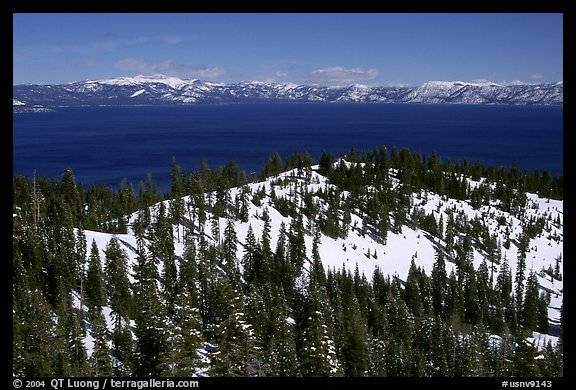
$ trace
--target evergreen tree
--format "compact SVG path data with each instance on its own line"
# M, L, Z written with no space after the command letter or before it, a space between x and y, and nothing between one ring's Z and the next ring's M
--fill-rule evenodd
M240 287L240 277L239 272L237 268L237 244L238 242L234 224L232 220L228 219L226 227L224 233L224 238L222 248L222 253L224 268L226 272L234 282L236 287Z
M386 367L386 363L384 358L386 349L385 342L378 338L371 338L368 343L368 347L369 367L367 372L368 376L377 377L383 377L387 376Z
M489 277L489 273L487 264L484 259L478 268L476 275L476 280L477 290L478 304L480 311L480 322L486 326L490 325L489 324L490 314L490 302L492 287Z
M108 243L104 251L105 255L105 266L106 288L110 306L113 311L118 317L129 318L131 310L131 296L129 288L129 282L127 274L127 254L121 247L117 237L113 236Z
M24 312L14 318L21 321L20 325L15 329L20 331L21 336L20 359L17 372L25 376L36 377L42 377L55 375L54 367L56 359L57 350L54 349L54 335L55 325L50 306L45 298L40 291L32 291L26 300L28 304Z
M542 292L538 300L537 307L537 326L536 330L541 333L547 333L549 328L548 309L550 302L550 294L547 292Z
M95 240L92 241L89 259L89 266L87 274L86 289L86 305L90 308L101 307L106 304L106 300L104 288L103 275L99 253L99 250L96 244Z
M135 359L136 363L134 373L139 376L157 376L161 375L163 371L162 356L167 348L167 344L165 331L166 325L165 323L166 313L158 295L155 281L151 280L143 283L144 287L137 298L140 306L140 310L135 319L136 326L134 332L136 337L135 352Z
M207 366L201 353L200 350L204 345L199 311L193 304L192 298L186 291L178 296L174 316L169 319L167 326L168 333L167 340L167 347L162 353L161 358L163 369L163 375L181 377L204 376Z
M211 366L209 372L210 376L249 376L248 368L254 357L253 330L251 325L247 323L243 310L243 304L238 293L233 291L230 283L223 279L224 284L220 286L228 298L228 309L217 328L215 340L218 346L217 351L211 355Z
M280 226L278 236L276 248L274 254L274 259L272 269L272 277L273 281L272 286L282 287L281 288L289 303L291 299L291 292L293 291L294 283L294 275L290 266L286 253L286 238L287 234L284 222L282 222Z
M366 325L361 313L361 310L358 303L355 299L351 299L350 304L346 305L344 316L343 332L342 353L343 357L342 362L343 371L345 376L364 376L368 372L369 366L369 361L367 331Z
M506 257L505 256L500 265L500 268L496 283L496 291L499 297L500 301L504 304L508 303L510 299L512 292L512 280L511 271Z
M319 169L318 173L324 176L329 177L332 172L333 169L334 159L333 155L331 153L327 153L324 151L321 156L319 162Z
M301 368L303 376L332 376L337 375L340 371L340 366L336 356L336 351L333 338L329 327L326 320L326 315L322 309L322 302L326 301L321 291L312 278L308 285L308 292L304 294L305 299L304 304L305 321L303 331L301 362Z
M165 299L169 311L172 312L178 289L177 282L178 282L177 269L175 262L175 254L173 228L168 218L166 217L164 203L161 202L158 209L157 218L154 228L154 233L151 238L150 251L153 257L162 263L163 267L163 271L161 280L162 284L162 292Z
M538 352L537 348L524 338L518 338L520 337L514 339L515 348L512 357L512 366L511 373L513 376L524 377L534 377L539 375L536 356L538 356Z
M390 289L388 293L385 306L387 316L386 320L387 326L387 331L391 339L395 340L399 343L398 348L402 344L406 347L410 342L413 331L413 318L408 307L401 296L399 279L395 278L391 285Z
M531 272L527 280L526 290L525 295L523 302L522 325L528 330L533 331L537 329L538 323L539 293L539 285L538 280L535 273Z
M90 333L94 341L94 346L91 358L91 368L94 376L110 376L113 374L110 356L110 349L108 344L109 340L107 328L105 319L102 313L101 307L95 306L90 312L91 325L90 326Z
M86 237L85 233L82 227L76 229L76 233L75 246L74 251L76 256L75 257L75 274L77 277L76 289L79 293L80 305L80 309L83 310L84 301L85 297L85 288L84 283L86 280L86 273L85 266L87 258L86 255L87 246Z
M85 330L83 324L80 320L77 310L73 309L71 295L62 293L56 310L57 316L57 320L53 347L57 351L53 369L55 374L61 376L82 376L86 374L87 370L87 358L84 343Z
M61 188L63 199L71 213L71 218L75 218L79 212L80 208L80 196L75 179L73 171L71 168L66 168L64 171L62 181Z
M421 304L420 289L418 283L418 271L415 264L414 257L412 257L410 267L408 273L405 287L404 292L404 300L410 312L413 317L419 317L421 313Z
M248 286L253 286L259 272L258 267L260 260L259 258L260 254L260 249L255 236L251 225L249 225L245 241L244 250L244 254L242 259L242 263L244 270L244 278Z
M170 212L173 224L176 224L177 228L177 239L180 243L180 222L182 218L184 211L184 202L182 198L183 194L183 188L181 168L176 162L175 158L173 158L172 167L171 183L170 196L171 200L170 203Z
M321 286L325 285L326 281L326 277L319 251L320 238L320 234L319 230L316 230L314 236L312 247L312 261L311 278L315 280L316 283Z
M180 293L188 294L191 304L195 307L198 302L198 293L197 288L198 274L196 260L197 262L196 253L196 248L193 236L190 233L186 233L184 240L184 247L180 264L179 280L178 283Z
M262 219L264 223L261 239L262 255L262 259L263 265L266 269L265 276L263 282L269 281L271 274L271 264L273 259L273 255L271 247L271 220L269 214L268 207L264 206L262 214Z
M298 277L302 272L302 268L306 258L306 249L304 237L304 229L301 215L299 214L291 223L288 236L288 257L292 270L291 274Z
M431 273L432 295L433 311L435 315L441 316L441 318L446 319L446 296L447 280L446 267L443 254L440 248L436 250L435 257L436 259Z
M131 375L138 370L136 367L138 362L134 360L133 351L133 336L129 324L122 320L119 320L114 323L114 329L112 335L112 364L113 374L116 376L124 376L126 377Z
M479 324L481 320L481 311L480 302L478 296L478 289L479 289L476 278L476 273L472 267L468 272L464 286L464 307L465 321L470 324L475 325Z
M288 322L288 309L286 301L284 297L281 296L278 298L279 302L273 306L278 308L276 316L272 316L270 327L274 330L270 336L270 362L271 376L290 377L298 375L296 347L294 336L294 332Z
M516 270L515 281L515 295L517 300L516 305L520 309L523 305L522 299L524 294L525 273L526 267L526 256L528 251L529 239L528 235L524 232L520 233L519 241L518 254Z

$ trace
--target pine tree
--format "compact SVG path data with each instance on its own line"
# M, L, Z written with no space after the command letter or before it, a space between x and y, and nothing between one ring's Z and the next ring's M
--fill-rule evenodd
M268 207L264 206L262 214L262 219L264 223L261 239L262 255L262 261L266 271L264 273L264 278L263 282L268 282L271 277L271 264L273 260L273 255L271 247L271 222L269 214Z
M110 376L113 374L110 356L110 349L108 344L109 340L107 326L105 319L102 313L101 307L95 305L90 312L90 319L91 323L90 328L90 333L94 341L94 347L91 358L91 368L94 376Z
M209 372L210 376L248 376L248 366L254 357L253 342L253 331L252 327L246 320L243 310L243 303L238 291L234 291L231 284L226 277L222 277L219 288L224 296L228 305L225 312L221 313L221 321L217 326L215 337L215 341L219 348L212 354L211 361L211 366Z
M449 257L453 255L454 244L455 234L455 224L454 220L453 215L451 212L449 215L448 221L446 225L445 239L446 247L446 252Z
M242 258L242 263L244 271L244 278L248 286L252 286L257 277L258 271L258 265L259 261L260 249L253 231L251 224L250 223L247 233L245 241L244 250L244 254Z
M391 338L395 340L400 344L407 346L410 342L412 336L414 323L413 322L413 318L408 307L401 296L399 279L395 277L388 293L385 306L386 310L387 318L386 317L387 329Z
M522 299L524 294L525 271L526 269L526 256L528 251L529 239L528 235L524 232L521 232L519 239L519 244L515 280L515 295L517 300L516 305L520 309L523 305Z
M524 338L518 337L514 339L515 348L512 357L512 370L511 374L514 376L523 377L534 377L539 375L537 364L536 365L538 353L537 348Z
M117 237L113 236L108 243L104 251L105 255L105 271L107 293L110 307L117 316L129 319L130 315L132 302L129 287L129 282L127 274L127 254L121 247Z
M326 277L319 251L320 237L320 231L316 229L314 236L312 247L312 259L311 278L315 280L318 285L322 286L326 284Z
M480 322L486 326L490 325L489 324L490 314L490 303L492 287L490 282L489 275L488 267L484 259L478 268L476 275L477 295L478 300L478 304L480 311Z
M178 285L179 287L179 292L188 294L190 302L192 302L192 306L196 306L198 302L198 297L197 284L198 278L196 248L193 236L189 233L186 233L184 239L184 247L181 259Z
M408 273L405 287L403 296L406 304L410 312L413 317L419 317L421 313L421 303L420 290L417 278L418 278L418 271L415 264L414 257L412 257L410 267Z
M200 321L200 314L197 308L193 304L192 298L186 291L178 296L174 316L169 319L167 326L168 333L167 340L167 346L161 355L161 360L163 368L163 374L169 376L181 377L204 376L207 365L200 350L204 347L204 339L202 333L202 327Z
M512 293L512 280L511 271L506 257L505 256L500 265L500 268L496 283L496 291L498 295L501 302L505 304L509 301Z
M20 348L21 354L21 359L18 365L18 370L23 376L38 377L42 377L55 375L54 366L57 352L54 348L54 335L55 325L50 306L41 292L36 290L31 292L24 303L27 303L25 311L18 316L21 322L20 329L22 344Z
M525 295L523 302L522 321L522 325L528 330L533 331L537 329L538 321L539 292L539 285L538 280L535 273L531 272L527 280L526 290Z
M550 294L547 292L541 292L538 300L537 307L537 326L536 330L541 333L547 333L549 328L548 309L550 302Z
M173 224L176 224L177 228L177 239L180 243L180 222L182 218L184 210L184 203L182 198L183 194L183 188L181 168L176 162L175 158L173 158L172 167L172 180L170 192L171 201L170 202L170 212Z
M119 318L114 324L114 329L112 335L112 367L114 376L122 376L127 377L138 371L136 367L138 362L134 360L133 351L133 336L129 324Z
M446 267L443 254L440 248L438 248L435 254L436 259L431 273L432 295L433 310L434 314L439 316L443 319L446 319L446 298L447 278Z
M246 370L248 376L269 376L272 372L270 361L270 342L272 338L272 333L277 330L271 328L274 308L271 305L271 296L268 284L260 284L250 290L245 298L244 313L245 322L250 325L250 350L247 363Z
M282 222L279 229L277 242L271 271L273 281L272 286L280 286L290 303L290 297L294 284L294 278L286 254L286 230L284 222Z
M383 340L376 338L371 338L368 342L368 347L369 367L367 372L368 376L377 377L383 377L387 376L386 367L386 363L384 358L386 349L385 343Z
M356 300L352 299L349 305L345 308L343 330L344 335L343 342L341 346L343 355L342 364L345 376L365 376L369 368L367 330L366 325L361 313L361 308Z
M304 231L302 219L300 213L292 222L290 226L288 238L288 257L292 270L291 274L295 276L300 276L302 272L302 268L306 258L306 249L304 237Z
M46 297L52 306L56 307L61 299L66 299L60 296L62 294L68 294L77 287L77 282L76 261L77 255L75 251L75 237L72 223L72 219L68 205L57 200L51 198L44 226L46 238L44 245L44 252L46 257L45 268Z
M237 249L238 241L234 224L232 220L228 218L224 234L224 238L222 246L222 258L225 272L231 277L234 282L236 287L240 287L240 276L237 267Z
M276 315L272 316L270 325L273 330L270 336L270 347L269 358L271 375L283 377L292 377L298 374L296 347L292 326L288 322L288 309L286 301L284 297L278 296L278 302L273 305L278 310L274 311Z
M106 304L106 298L104 288L103 275L99 253L99 250L96 244L95 240L92 241L89 259L89 266L87 274L86 287L86 306L90 308L101 307Z
M326 314L322 309L322 302L325 302L327 297L322 293L320 288L316 284L311 278L308 284L308 292L304 294L305 299L304 304L305 321L303 331L301 362L301 368L303 376L333 376L339 374L340 370L340 365L337 359L333 336L326 320Z
M208 252L207 243L203 235L201 236L197 252L198 264L198 301L203 327L205 333L209 331L209 325L212 321L210 303L211 286L213 279L209 256Z
M62 376L82 376L86 374L87 370L87 358L84 343L85 329L81 321L77 310L73 308L71 295L62 293L56 310L57 316L57 323L54 341L54 348L57 350L54 368L54 374Z
M318 173L329 178L333 170L334 158L332 154L331 153L327 153L324 151L321 156L319 162L319 169Z
M478 287L476 277L476 273L473 268L467 272L466 280L463 287L464 303L464 307L465 321L470 324L477 325L481 320L481 310L480 303L478 297Z
M448 360L445 339L444 335L447 333L446 326L438 315L433 320L430 341L430 355L429 360L433 369L432 376L449 376Z
M14 376L25 376L24 367L26 362L25 359L25 353L24 337L23 330L25 323L21 318L17 310L13 309L12 322L12 336L13 342L12 365L12 371ZM15 307L15 300L13 295L13 307Z
M463 290L456 277L455 273L451 270L448 280L447 307L446 311L448 315L447 319L451 321L454 325L458 325L464 321L464 314L465 310L464 303L464 297Z
M76 233L75 246L74 251L76 255L75 258L75 273L77 276L76 289L79 293L80 305L80 310L83 310L84 301L85 297L85 290L84 283L86 280L86 274L85 266L87 258L86 255L87 242L85 233L82 227L76 229Z
M177 282L178 282L177 269L175 262L175 251L174 244L173 227L165 214L164 202L161 202L158 210L156 223L154 225L154 231L151 240L150 251L152 256L163 264L162 285L162 292L165 299L169 311L172 312L174 303L178 289Z
M140 311L135 318L136 326L134 332L136 337L135 354L136 363L134 373L139 376L159 376L163 373L162 355L166 350L165 330L166 326L165 322L166 314L165 310L161 303L154 279L143 283L143 289L137 299L140 306Z
M64 171L61 185L61 189L64 202L68 207L71 212L71 217L74 219L79 212L80 206L80 197L72 168L66 168Z

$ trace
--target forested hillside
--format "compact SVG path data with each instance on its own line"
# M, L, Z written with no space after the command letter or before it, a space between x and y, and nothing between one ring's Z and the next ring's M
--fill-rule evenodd
M284 160L275 153L259 175L248 176L233 163L211 170L205 160L198 171L187 172L173 160L171 189L165 194L159 194L151 176L146 183L86 187L75 181L72 169L66 169L61 179L13 177L13 373L17 376L547 376L563 376L563 178L512 168L484 167L477 163L443 161L434 152L429 158L411 151L381 148L337 157L325 152L317 163L308 154L298 153Z

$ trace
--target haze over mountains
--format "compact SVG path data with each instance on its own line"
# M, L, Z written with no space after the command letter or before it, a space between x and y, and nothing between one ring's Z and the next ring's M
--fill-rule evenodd
M208 103L307 102L405 103L438 104L494 104L517 105L563 105L563 82L544 84L501 85L490 82L430 81L417 86L369 86L358 84L348 86L330 87L314 85L301 85L290 83L268 83L257 81L225 84L192 79L183 79L163 75L124 77L109 79L82 81L57 85L13 85L14 110L37 106L49 107L68 106L125 105L160 105Z

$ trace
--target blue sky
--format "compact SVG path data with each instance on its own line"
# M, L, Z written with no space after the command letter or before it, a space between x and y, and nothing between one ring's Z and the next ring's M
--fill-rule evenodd
M192 14L143 13L129 14L13 14L13 83L59 84L82 80L153 74L162 74L220 82L261 81L343 85L358 83L370 85L414 85L431 80L491 81L499 83L545 83L563 80L563 15L558 13L456 14L369 14L347 13L306 14L302 13Z

